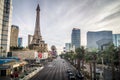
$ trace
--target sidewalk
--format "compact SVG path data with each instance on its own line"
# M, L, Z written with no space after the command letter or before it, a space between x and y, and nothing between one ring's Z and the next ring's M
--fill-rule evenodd
M30 71L30 73L22 73L18 76L20 77L14 78L10 78L10 76L0 77L0 80L28 80L35 75L41 70L45 67L43 66L41 67L35 67L36 69Z
M23 78L19 79L20 80L27 80L34 76L36 74L45 67L42 67L44 66L40 67L37 67L37 70L34 71L29 74Z

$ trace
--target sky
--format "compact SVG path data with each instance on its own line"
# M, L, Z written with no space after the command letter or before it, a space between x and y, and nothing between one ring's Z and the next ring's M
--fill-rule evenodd
M86 44L86 33L89 31L95 31L108 30L112 30L114 34L119 33L120 33L120 0L13 0L13 5L12 20L12 24L19 26L19 37L23 37L23 46L27 46L28 42L28 34L29 34L33 35L35 26L36 14L36 8L39 3L40 7L40 27L43 40L48 44L48 48L49 48L53 45L55 45L57 49L57 50L61 51L65 45L65 43L67 43L71 42L71 37L72 29L75 28L79 28L81 31L81 45L85 46Z

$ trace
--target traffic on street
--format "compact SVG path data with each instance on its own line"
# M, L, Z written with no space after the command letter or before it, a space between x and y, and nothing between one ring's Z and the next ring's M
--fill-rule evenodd
M81 78L80 75L75 73L77 72L75 68L75 67L72 66L69 62L65 60L60 58L61 57L59 57L55 59L51 62L48 62L44 67L44 69L43 69L30 79L31 80L82 80L82 76Z

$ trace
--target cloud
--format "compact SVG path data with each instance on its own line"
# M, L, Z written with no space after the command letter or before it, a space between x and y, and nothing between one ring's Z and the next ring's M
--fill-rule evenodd
M120 1L118 0L29 0L23 0L21 1L26 1L21 4L20 4L19 0L13 0L14 2L13 10L13 14L16 14L16 18L14 15L13 18L13 23L18 24L16 25L20 26L21 36L23 36L25 41L24 44L26 44L27 40L25 36L26 36L29 34L33 34L35 25L36 12L35 12L37 4L39 3L40 5L41 10L40 15L40 22L41 32L42 36L45 41L45 42L49 44L49 46L53 44L59 47L63 47L65 42L71 42L71 36L72 28L75 27L80 28L81 30L82 40L82 45L84 45L86 40L86 32L90 30L99 30L110 29L114 31L118 30L120 18ZM21 10L23 11L20 11Z
M111 14L107 16L103 19L100 21L98 22L104 22L113 20L117 18L120 18L120 9L114 13Z

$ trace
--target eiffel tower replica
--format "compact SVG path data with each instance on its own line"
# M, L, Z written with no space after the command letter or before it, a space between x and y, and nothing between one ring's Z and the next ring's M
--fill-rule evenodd
M39 52L47 52L47 45L42 39L41 33L40 30L40 10L39 3L36 10L36 20L35 29L32 41L31 42L29 45L29 49L36 50Z

